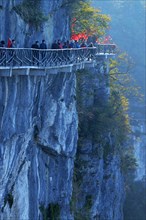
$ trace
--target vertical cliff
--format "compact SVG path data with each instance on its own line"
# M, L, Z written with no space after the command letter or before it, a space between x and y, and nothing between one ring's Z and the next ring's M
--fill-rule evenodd
M80 143L77 152L78 124L78 119L76 107L76 78L75 73L58 73L57 75L51 74L44 76L24 76L0 77L0 126L1 124L0 136L0 220L6 220L13 219L23 220L30 219L35 220L58 219L62 220L83 219L118 220L122 220L123 191L123 178L120 168L120 158L116 155L112 154L115 147L113 138L112 140L109 132L103 135L102 143L94 142L92 137L85 137L81 148ZM37 17L30 17L30 13L25 13L30 10L26 0L22 0L16 1L9 0L5 1L0 1L0 37L6 41L8 37L15 38L18 47L30 47L33 41L45 39L49 46L55 38L69 39L69 23L68 8L64 0L51 0L47 1L43 0L29 1L37 3L31 7L36 6L32 15ZM93 87L93 95L91 100L85 99L84 93L81 92L85 109L89 105L103 106L107 103L109 92L108 72L107 63L104 59L97 59L97 64L96 69L91 70L97 77L95 83L89 75L90 86ZM77 194L72 193L76 184L78 189L78 196L74 199ZM89 134L95 130L88 130Z
M66 0L60 0L56 1L52 0L47 1L43 0L18 0L16 1L8 0L6 1L0 1L0 38L3 39L7 42L8 38L16 39L16 43L18 47L30 47L33 42L37 40L42 41L40 40L45 39L49 47L54 39L69 39L69 33L70 35L69 26L69 9L67 4L65 4Z
M1 219L39 219L43 212L41 208L45 210L48 206L53 204L58 205L63 220L68 218L68 209L72 188L72 184L73 158L76 150L77 130L77 118L75 104L75 81L74 74L58 74L57 76L51 75L47 77L30 77L16 76L9 78L4 77L0 79L1 89L0 95L1 109L1 134L0 139L1 145L0 152L1 164L0 174L1 178L0 183L0 189Z
M79 92L77 93L79 120L79 138L75 163L73 184L72 207L75 219L110 220L123 220L123 206L125 194L124 189L124 180L121 168L121 158L118 151L118 143L116 143L112 126L115 122L109 109L109 72L108 68L109 62L105 58L101 59L97 58L97 64L95 68L88 71L84 71L77 76L77 83ZM117 127L117 132L119 128ZM115 123L114 127L116 127Z
M0 219L33 219L58 218L60 215L62 220L70 220L69 205L72 189L72 177L77 138L77 124L78 122L76 110L75 76L74 73L67 74L61 73L56 75L51 74L45 77L33 76L24 76L0 77L0 123L1 127L0 140ZM26 1L14 1L8 0L0 2L0 38L7 42L8 37L15 38L17 47L30 46L33 41L37 40L41 41L44 37L48 45L55 39L62 38L68 38L69 34L69 20L66 8L61 6L64 1L36 1L37 11L46 20L42 20L38 28L36 23L28 22L25 12L27 8ZM22 11L17 9L23 9Z

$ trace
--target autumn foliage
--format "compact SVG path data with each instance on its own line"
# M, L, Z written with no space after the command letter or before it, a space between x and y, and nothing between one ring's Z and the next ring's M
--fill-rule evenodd
M106 33L106 31L109 27L110 18L108 15L102 14L100 10L92 7L89 2L79 1L78 3L74 4L74 9L72 13L71 22L71 38L75 40L83 39L87 39L89 36L93 36L99 39L101 37L105 35Z

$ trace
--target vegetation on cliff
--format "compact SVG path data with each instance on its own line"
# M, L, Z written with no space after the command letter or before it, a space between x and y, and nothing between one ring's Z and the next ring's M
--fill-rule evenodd
M138 94L138 89L136 86L132 86L131 81L131 77L129 73L120 71L119 66L125 62L125 68L126 66L126 60L125 55L120 55L116 60L111 60L110 67L110 73L105 77L110 78L110 83L107 79L107 83L106 87L110 86L110 94L108 98L107 102L103 103L104 97L101 97L100 94L98 96L98 89L96 83L90 85L89 81L90 82L97 81L97 78L104 77L99 75L84 71L77 75L78 101L79 127L79 145L82 146L82 140L89 139L95 142L104 146L104 141L106 138L106 136L110 136L114 144L111 150L114 154L120 153L121 159L121 166L124 171L127 172L127 170L135 168L136 164L133 154L130 137L131 132L130 123L130 119L128 113L128 97L132 95L137 96ZM129 61L127 65L127 71L129 67Z
M110 17L109 16L104 14L98 9L93 8L88 1L79 1L73 4L73 10L71 14L71 30L72 34L84 33L88 36L92 36L99 37L104 35L106 31L109 26Z
M84 140L90 140L92 144L97 146L98 159L103 159L105 165L107 165L109 156L116 156L120 158L121 175L129 173L136 168L137 164L134 156L131 138L131 119L128 111L129 103L128 99L132 96L136 98L139 94L139 89L133 82L130 72L132 64L127 55L128 54L119 54L115 59L111 59L109 67L110 71L108 76L106 72L106 62L103 66L103 70L104 74L96 74L89 71L80 71L77 75L77 103L79 119L79 135L78 148L84 148ZM102 15L99 10L93 9L88 2L81 1L79 9L75 4L75 9L72 14L72 34L84 33L88 36L93 35L91 36L100 37L106 33L110 19L107 15ZM92 199L91 195L89 208L86 211L86 198L85 200L85 204L80 211L77 207L80 193L80 187L84 178L81 174L83 168L85 172L86 165L80 160L77 152L74 175L74 188L72 200L72 207L76 219L81 219L86 217L89 219L91 208ZM110 88L110 94L106 97L101 96L99 92L99 84L104 82L105 84L105 88ZM97 73L99 67L97 64ZM83 214L86 213L86 216Z
M16 12L16 13L20 15L21 17L25 22L30 24L31 25L32 25L38 29L42 23L48 20L48 17L44 15L45 14L41 11L40 6L40 0L24 0L22 3L18 4L13 8Z
M72 196L73 201L74 213L78 220L83 218L86 212L87 219L89 219L92 204L87 212L84 205L80 211L77 207L79 199L80 191L83 179L85 178L85 172L86 164L81 159L79 154L80 149L84 149L86 140L91 142L93 146L96 146L96 153L94 148L93 157L97 154L97 160L103 160L105 170L109 163L109 158L113 158L116 157L120 159L120 164L121 174L127 175L129 172L134 171L137 165L136 160L134 156L133 147L131 137L130 118L128 114L128 98L131 94L131 93L136 95L138 89L134 87L130 87L131 82L130 79L129 72L122 72L120 69L120 61L121 63L125 62L125 68L126 66L126 59L124 55L120 55L117 60L110 60L110 71L109 75L99 73L97 74L91 71L80 71L77 75L77 103L79 119L79 132L78 149L75 163L74 178L74 185L73 198ZM107 94L101 95L99 85L103 83L103 81L106 82L105 89L110 85L110 92L109 97ZM91 197L90 202L94 198L90 195ZM104 177L109 179L109 176ZM97 65L97 71L99 71L98 67ZM108 78L110 78L110 83L108 79ZM128 68L129 62L126 69Z

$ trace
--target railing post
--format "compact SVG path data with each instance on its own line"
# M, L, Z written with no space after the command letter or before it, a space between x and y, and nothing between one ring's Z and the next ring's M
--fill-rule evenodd
M39 52L38 60L39 58L38 66L40 66L41 62L41 51L39 49L38 53Z

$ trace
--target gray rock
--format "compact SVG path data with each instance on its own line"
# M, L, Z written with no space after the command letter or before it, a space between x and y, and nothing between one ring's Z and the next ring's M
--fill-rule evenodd
M70 216L68 209L63 207L69 207L69 205L72 189L72 177L74 162L74 156L76 152L77 132L77 115L75 106L76 102L74 98L75 94L75 75L73 74L64 74L52 75L44 77L21 77L14 76L10 78L1 78L0 82L2 89L0 96L0 103L3 108L0 116L1 134L0 141L1 145L0 152L1 163L0 176L0 202L2 211L0 219L40 219L42 215L39 207L43 207L47 208L49 204L58 204L62 210L62 216ZM10 207L7 195L11 195L13 199L12 207Z

